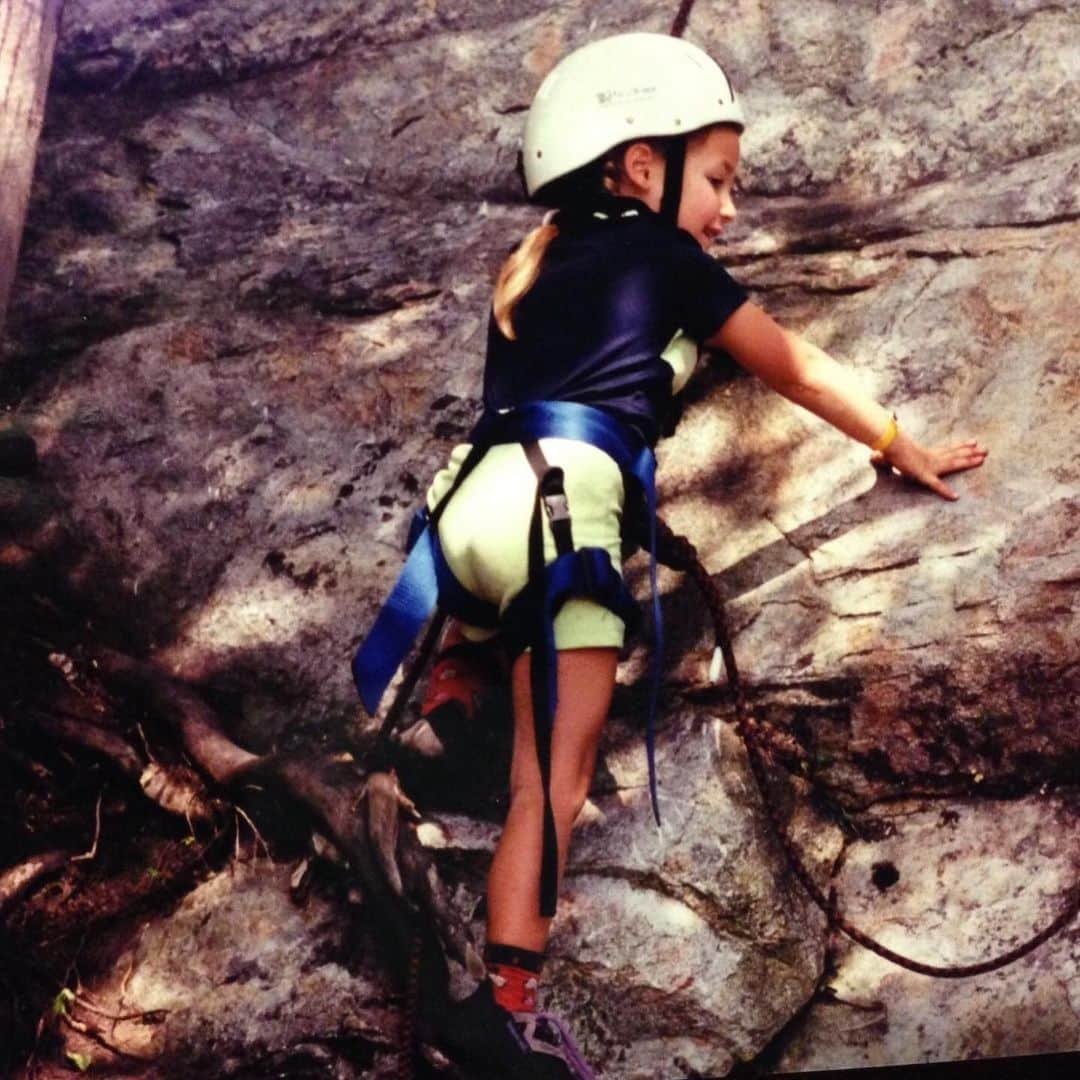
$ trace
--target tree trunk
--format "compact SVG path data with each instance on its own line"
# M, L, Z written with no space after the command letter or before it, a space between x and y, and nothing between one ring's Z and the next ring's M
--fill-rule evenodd
M32 177L37 143L42 122L46 92L63 0L0 0L0 339L3 334L8 299L14 275Z

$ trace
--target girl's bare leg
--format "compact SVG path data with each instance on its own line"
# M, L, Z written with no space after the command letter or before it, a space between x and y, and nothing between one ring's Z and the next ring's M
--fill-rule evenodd
M544 950L551 919L539 916L539 890L542 847L543 791L536 754L530 683L530 656L526 652L517 659L511 672L515 723L510 790L510 807L489 873L487 940L539 952ZM586 648L558 652L558 701L552 737L551 758L551 795L559 852L558 874L561 881L573 822L586 799L593 774L599 739L612 699L618 652L615 648Z

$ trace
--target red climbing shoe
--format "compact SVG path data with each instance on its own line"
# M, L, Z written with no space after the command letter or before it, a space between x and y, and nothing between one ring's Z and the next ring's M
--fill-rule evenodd
M453 739L454 729L473 721L482 697L494 685L505 678L506 662L501 643L495 639L485 642L473 642L461 640L444 649L436 659L421 710L421 718L427 722L442 744Z

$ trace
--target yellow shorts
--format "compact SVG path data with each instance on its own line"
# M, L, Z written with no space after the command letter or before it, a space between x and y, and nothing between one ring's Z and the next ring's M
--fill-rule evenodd
M536 497L536 477L519 443L491 447L449 502L439 522L438 535L448 565L459 582L472 594L496 606L501 614L528 581L528 533ZM599 547L608 551L616 571L621 572L621 521L625 494L621 472L613 460L597 448L576 440L545 438L539 444L548 463L562 468L575 548ZM569 598L554 620L556 648L622 647L625 629L623 621L605 607L584 598ZM470 447L463 443L453 450L448 466L437 474L427 494L427 507L432 510L453 481ZM543 520L545 562L554 561L557 551L546 516ZM463 633L473 641L493 637L498 631L462 625Z

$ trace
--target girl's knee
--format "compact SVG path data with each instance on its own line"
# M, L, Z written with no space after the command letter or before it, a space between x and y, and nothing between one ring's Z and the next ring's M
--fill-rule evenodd
M551 795L553 812L557 822L570 826L577 818L587 798L590 785L590 779L577 779L573 781L553 786Z
M575 778L571 780L554 780L551 789L551 802L553 814L557 823L569 826L577 817L587 798L591 779ZM544 788L538 776L511 781L510 800L511 808L517 813L532 812L538 815L542 814L544 802Z

